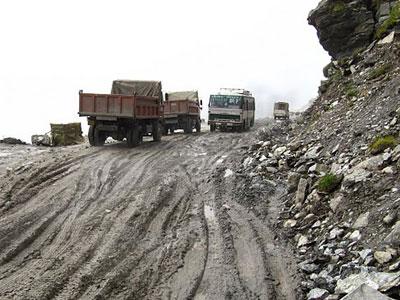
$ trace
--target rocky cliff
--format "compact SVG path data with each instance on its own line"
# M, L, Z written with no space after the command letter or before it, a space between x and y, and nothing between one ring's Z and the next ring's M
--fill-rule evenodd
M277 224L277 231L283 230L282 237L291 241L298 255L299 268L304 275L302 287L306 299L364 299L400 299L400 61L400 35L399 31L400 1L335 1L324 0L309 15L309 22L316 27L321 44L332 55L332 62L323 69L327 79L320 84L319 96L301 118L289 124L278 123L260 132L260 141L252 147L243 161L243 168L254 177L261 176L267 181L286 186L287 192L282 198L283 204ZM258 205L252 203L256 210Z
M400 13L399 1L387 0L352 0L324 0L319 4L317 8L311 11L308 20L317 30L321 44L329 53L334 59L338 59L350 56L366 48L374 39L382 37L391 29L398 26L398 17Z

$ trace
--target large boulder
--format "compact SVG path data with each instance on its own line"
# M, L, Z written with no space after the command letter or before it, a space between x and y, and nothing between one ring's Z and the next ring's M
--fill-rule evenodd
M350 56L356 51L367 47L373 40L375 24L374 13L372 9L367 6L368 1L362 0L348 1L350 0L322 0L315 9L310 12L308 19L309 23L315 27L321 44L335 60Z

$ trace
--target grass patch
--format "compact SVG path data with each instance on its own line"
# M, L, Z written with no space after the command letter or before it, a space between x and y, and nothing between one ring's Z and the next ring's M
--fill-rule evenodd
M369 72L367 80L371 80L375 79L385 74L391 70L392 66L389 64L385 64L383 65L378 67Z
M336 13L340 13L344 11L345 11L346 7L346 5L341 1L337 1L339 2L332 3L331 8L330 7L331 12Z
M348 84L347 86L346 84L345 90L345 94L347 98L351 98L356 97L360 94L359 93L355 85L353 84Z
M375 34L376 38L382 38L385 33L389 30L395 26L400 19L400 3L397 3L391 10L389 16L389 18L383 22L383 23L377 30Z
M370 146L371 147L369 147L372 154L378 154L389 148L393 149L397 144L397 141L395 137L391 135L389 135L385 136L376 138Z
M329 193L333 192L340 184L342 180L342 178L343 177L328 173L319 179L317 186L318 191L322 192Z

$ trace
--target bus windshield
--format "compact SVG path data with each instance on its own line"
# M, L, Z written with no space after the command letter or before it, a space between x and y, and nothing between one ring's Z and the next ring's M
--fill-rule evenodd
M224 108L234 108L238 109L242 108L242 102L243 104L242 96L228 95L211 95L210 98L210 105L211 107Z

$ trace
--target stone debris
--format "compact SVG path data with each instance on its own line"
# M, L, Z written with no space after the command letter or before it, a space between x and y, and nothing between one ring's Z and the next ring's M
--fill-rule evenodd
M344 300L369 300L367 299L376 300L389 300L394 298L390 298L371 287L367 284L363 283L365 284L362 284L357 288L353 291L341 299Z

